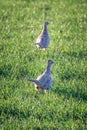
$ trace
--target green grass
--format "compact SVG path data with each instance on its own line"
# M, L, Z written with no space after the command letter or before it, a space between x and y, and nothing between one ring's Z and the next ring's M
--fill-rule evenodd
M85 0L23 0L5 0L7 1L0 0L0 116L0 129L3 130L87 130L87 1ZM22 79L30 77L31 78L35 78L39 75L45 70L46 64L48 59L51 59L55 62L51 70L53 77L54 83L52 87L49 92L45 93L41 92L36 92L32 83ZM41 31L44 21L49 21L50 23L48 28L51 40L50 46L48 51L40 51L34 46L34 42L37 37Z

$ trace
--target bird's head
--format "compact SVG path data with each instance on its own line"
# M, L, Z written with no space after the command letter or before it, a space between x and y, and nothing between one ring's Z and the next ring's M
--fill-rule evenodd
M46 21L45 24L46 25L48 25L50 23Z
M51 64L51 66L54 62L52 60L48 60L48 64Z

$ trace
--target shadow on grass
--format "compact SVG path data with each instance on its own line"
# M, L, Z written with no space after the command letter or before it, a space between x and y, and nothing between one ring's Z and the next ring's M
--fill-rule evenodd
M8 77L6 76L10 75L12 67L9 63L8 65L3 65L0 69L0 76L4 77Z
M77 58L81 59L86 58L87 60L87 50L83 50L85 51L80 51L76 52L72 51L73 52L63 52L64 55L66 55Z
M13 108L10 106L11 107L7 106L9 107L4 107L4 108L0 110L0 114L4 113L4 118L10 119L8 118L13 117L20 119L25 119L26 117L26 119L30 117L32 113L32 110L27 110L23 111L25 110L20 110L17 108ZM1 121L2 124L3 122L3 118L0 119Z
M66 71L62 74L61 73L60 77L62 81L66 80L70 80L73 79L71 80L75 79L80 80L80 79L85 81L87 76L87 71L85 70L84 72L80 70L81 71L77 70L73 70L73 71L68 70Z
M87 96L86 92L81 92L81 90L75 91L72 89L61 88L61 89L56 88L54 91L56 93L60 95L64 95L65 97L69 99L71 97L76 99L79 100L87 101Z

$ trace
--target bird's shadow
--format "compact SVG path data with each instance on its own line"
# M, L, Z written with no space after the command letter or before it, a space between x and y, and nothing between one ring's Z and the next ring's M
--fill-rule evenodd
M83 50L76 52L75 51L67 52L63 52L64 55L68 55L68 56L81 59L86 58L87 60L87 50L85 50L81 51Z
M68 99L71 98L73 98L77 100L80 100L87 101L87 94L86 93L81 91L82 90L77 91L72 89L64 88L55 88L55 90L53 90L55 93L61 96L61 95L65 95L63 96Z
M58 88L60 87L57 88L56 86L55 90L53 90L56 94L63 95L65 95L63 96L69 99L71 97L78 100L82 100L87 101L87 95L85 91L83 91L84 87L82 90L82 86L80 89L80 86L75 86L75 90L72 88L65 88L67 87L63 88ZM87 71L85 70L84 72L80 73L78 70L74 72L73 70L73 72L68 70L66 71L62 74L60 76L61 82L67 81L68 82L70 80L75 80L73 79L78 80L83 80L83 82L86 82L87 72L86 74ZM85 51L73 52L75 51L69 52L63 52L63 55L65 55L76 58L81 59L85 58L86 60L87 58L87 50L83 50Z

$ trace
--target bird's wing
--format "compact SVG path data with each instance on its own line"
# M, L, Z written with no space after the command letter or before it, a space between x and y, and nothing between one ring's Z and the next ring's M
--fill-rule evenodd
M41 87L45 89L49 89L52 85L52 78L51 74L43 73L45 74L43 74L36 79L41 83Z
M39 45L43 48L47 48L50 41L49 36L48 34L40 34L38 38L36 40L35 44L37 45L38 44Z

